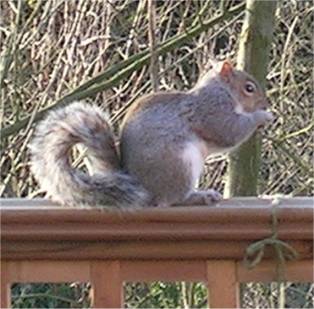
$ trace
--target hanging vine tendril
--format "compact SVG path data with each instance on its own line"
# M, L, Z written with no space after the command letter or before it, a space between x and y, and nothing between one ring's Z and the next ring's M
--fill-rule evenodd
M294 248L282 240L278 239L278 228L277 207L280 201L277 199L273 201L272 214L272 226L271 224L272 231L272 235L269 237L255 242L248 246L245 253L244 260L244 265L249 269L253 268L260 263L264 256L265 250L267 246L271 246L274 250L275 254L276 265L276 269L277 281L280 282L285 281L285 262L288 260L293 260L297 258L298 254Z

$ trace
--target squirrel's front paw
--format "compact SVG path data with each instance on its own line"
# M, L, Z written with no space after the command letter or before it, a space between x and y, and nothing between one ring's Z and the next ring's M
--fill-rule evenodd
M274 117L272 113L267 111L261 110L257 110L259 111L255 111L253 115L254 115L254 118L258 126L260 126L266 124L266 123L274 120Z

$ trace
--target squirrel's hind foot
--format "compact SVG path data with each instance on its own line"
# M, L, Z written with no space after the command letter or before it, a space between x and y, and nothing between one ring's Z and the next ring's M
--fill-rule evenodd
M211 206L218 202L222 200L222 195L217 191L213 189L208 189L210 190L204 190L194 191L179 205L192 205L190 206L197 205L207 205Z

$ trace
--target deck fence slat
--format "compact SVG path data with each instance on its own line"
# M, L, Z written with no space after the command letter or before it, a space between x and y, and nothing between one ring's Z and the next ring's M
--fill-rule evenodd
M123 304L123 282L175 281L203 282L207 285L209 292L209 302L212 308L239 308L239 285L243 282L270 282L276 280L276 262L273 257L273 248L266 248L263 260L252 270L245 269L242 261L247 246L258 240L270 237L272 233L272 210L274 206L273 199L243 198L222 201L219 206L209 207L178 207L158 209L154 208L122 211L116 209L104 210L89 208L64 208L45 200L0 199L1 223L1 308L10 307L10 284L18 282L91 282L93 307L98 308L120 308ZM287 262L285 270L286 280L294 282L313 282L313 198L282 198L277 206L278 237L293 247L299 253L299 259Z

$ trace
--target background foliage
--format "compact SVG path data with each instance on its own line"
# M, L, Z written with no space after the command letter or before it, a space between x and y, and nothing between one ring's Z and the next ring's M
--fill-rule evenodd
M84 98L89 102L103 106L110 114L116 130L128 108L137 97L152 91L154 86L162 90L188 90L205 69L210 58L221 59L230 58L234 60L236 56L244 9L243 1L198 1L194 0L178 1L155 1L156 13L153 25L149 17L147 0L132 1L126 0L2 0L0 4L0 37L1 51L0 76L2 120L1 125L1 183L0 192L2 197L30 197L43 196L29 171L29 159L27 146L31 137L35 120L41 110L76 99ZM313 74L313 1L277 1L276 22L267 79L267 90L276 120L264 130L262 161L259 194L313 195ZM208 159L201 186L210 187L223 191L227 164L224 155ZM54 294L50 284L39 287L28 286L26 290L18 285L14 287L16 307L26 306L25 293L45 293ZM256 297L263 303L262 297L276 293L269 287L266 292L258 293L265 287L250 285L245 290L245 307L254 307ZM150 72L148 54L152 40L148 38L151 31L156 44L165 50L156 59L157 75ZM288 284L288 293L297 289L298 306L313 307L307 298L313 295L313 286L299 288ZM61 295L73 295L73 302L63 303L59 306L78 306L80 295L67 291ZM132 285L126 290L139 292L147 289L147 285ZM234 14L226 14L215 22L215 16L239 6ZM157 284L148 291L162 291L162 286ZM169 287L174 296L179 288ZM172 299L173 306L178 307L181 303ZM199 285L194 292L203 294ZM147 307L155 305L151 302L144 302ZM286 306L297 306L293 300ZM213 23L206 27L206 22L213 19ZM130 304L136 301L129 295ZM194 33L190 30L197 28L201 30ZM67 285L65 290L74 288ZM86 289L84 284L79 289Z

